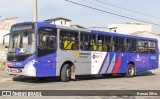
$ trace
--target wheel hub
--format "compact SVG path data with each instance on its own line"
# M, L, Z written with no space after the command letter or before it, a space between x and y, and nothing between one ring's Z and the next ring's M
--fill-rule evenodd
M132 66L129 70L129 74L132 75L134 75L134 68Z
M70 69L67 69L66 74L67 77L70 77Z

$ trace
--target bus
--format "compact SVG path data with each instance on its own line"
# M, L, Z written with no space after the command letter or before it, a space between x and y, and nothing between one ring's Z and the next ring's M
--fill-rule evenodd
M11 28L9 36L9 41L7 57L6 64L6 72L11 75L19 75L39 78L46 77L52 77L59 76L64 83L72 79L76 79L76 75L97 75L102 74L100 75L111 74L121 74L127 77L134 77L137 72L141 72L158 68L158 43L157 39L122 34L93 30L76 28L60 26L52 24L45 22L35 22L37 23L29 22L25 22L14 24Z

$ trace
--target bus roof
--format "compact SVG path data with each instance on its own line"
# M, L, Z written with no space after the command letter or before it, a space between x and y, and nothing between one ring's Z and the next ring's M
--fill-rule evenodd
M156 41L154 40L158 41L157 40L156 38L152 38L137 36L129 35L117 33L112 32L108 32L96 30L84 29L72 27L63 26L47 23L49 22L37 22L38 26L47 26L61 29L72 30L84 32L89 32L97 34L108 35L115 36L124 37L136 39L152 40ZM18 23L13 25L14 27L14 25L29 24L34 23L32 22L21 22L23 23Z
M151 38L138 36L129 35L125 34L115 33L111 32L107 32L95 30L90 30L93 32L91 33L102 34L107 35L105 34L109 35L114 36L124 37L136 39L141 39L144 40L142 39L147 40L158 40L155 38Z

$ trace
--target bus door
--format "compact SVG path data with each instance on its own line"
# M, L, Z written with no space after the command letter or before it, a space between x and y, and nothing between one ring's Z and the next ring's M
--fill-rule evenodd
M149 44L149 49L148 47L150 56L150 63L149 61L150 65L149 67L151 67L148 69L154 69L159 67L157 67L158 65L159 54L158 56L157 52L158 54L158 50L156 50L156 42L154 41L150 41L148 42Z
M37 72L37 76L41 77L46 76L56 76L56 53L57 45L56 41L57 43L56 37L57 39L56 35L57 37L57 30L53 28L42 28L42 29L39 33L39 41L38 52L37 67L36 66Z

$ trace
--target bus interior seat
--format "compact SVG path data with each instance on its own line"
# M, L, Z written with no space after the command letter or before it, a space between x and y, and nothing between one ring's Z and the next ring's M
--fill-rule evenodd
M107 51L107 47L105 46L103 46L103 50L106 51Z
M111 45L112 51L115 51L115 46L113 45Z
M69 50L71 50L72 46L72 42L68 40L64 41L64 49Z
M102 51L103 48L102 45L99 45L98 50L101 51Z
M97 50L97 46L95 45L93 45L93 50L96 51Z

